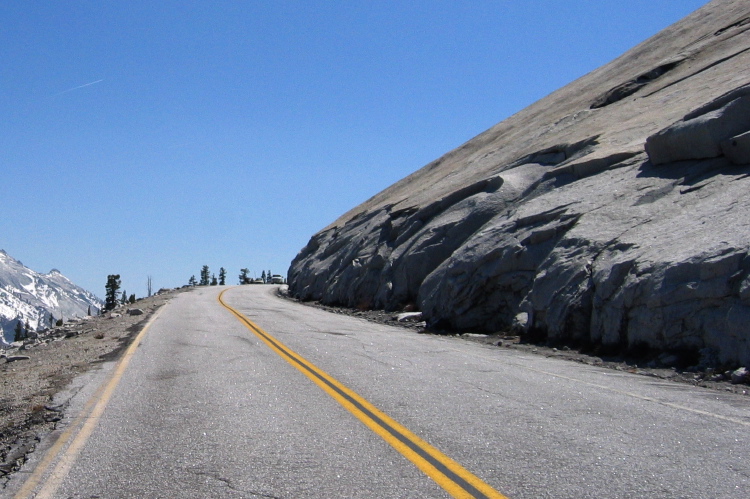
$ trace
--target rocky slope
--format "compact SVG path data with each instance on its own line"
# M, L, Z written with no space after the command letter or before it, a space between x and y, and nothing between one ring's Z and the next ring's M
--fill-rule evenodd
M28 268L2 250L0 250L0 328L6 340L12 341L15 327L19 319L28 323L32 330L38 330L49 326L50 317L67 319L86 316L90 312L95 315L104 305L96 296L76 285L55 269L46 274L40 274Z
M701 364L750 364L750 218L750 121L750 5L744 0L716 0L605 66L568 85L429 164L350 211L315 236L293 261L287 277L293 297L352 307L398 310L408 306L422 310L429 327L492 332L514 328L536 339L597 345L618 351L648 347L682 354Z

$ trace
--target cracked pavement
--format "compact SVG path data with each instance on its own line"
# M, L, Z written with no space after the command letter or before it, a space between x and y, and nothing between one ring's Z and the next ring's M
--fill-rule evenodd
M451 337L426 335L327 312L279 298L271 286L245 286L228 290L224 299L267 332L494 487L510 497L741 497L748 492L750 417L748 397L671 382ZM448 497L445 491L244 327L215 300L220 288L212 287L178 295L164 308L142 341L102 417L53 497L321 497ZM325 335L326 341L311 341L310 330L347 333ZM733 466L705 466L730 461Z

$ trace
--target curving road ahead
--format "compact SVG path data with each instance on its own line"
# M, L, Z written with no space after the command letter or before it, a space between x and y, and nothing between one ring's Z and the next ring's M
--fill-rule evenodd
M75 399L66 429L44 444L6 490L10 497L100 498L137 497L233 498L438 497L750 497L750 398L481 345L456 338L428 336L329 313L278 298L271 286L209 287L178 295L158 313L120 363L90 377Z

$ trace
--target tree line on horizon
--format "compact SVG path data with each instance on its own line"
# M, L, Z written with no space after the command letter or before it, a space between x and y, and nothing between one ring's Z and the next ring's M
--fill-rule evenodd
M208 265L203 265L200 274L200 280L196 279L195 275L192 275L188 281L188 286L203 286L226 285L227 270L221 266L218 279L217 279L216 275L211 273ZM256 279L250 276L250 271L246 268L242 268L238 277L240 285L256 283ZM266 273L265 269L261 274L260 278L262 282L267 284L272 282L273 275L269 269Z
M120 295L119 291L121 287L121 279L119 274L110 274L107 278L107 282L105 285L105 307L100 311L105 312L115 309L118 305L132 304L137 301L135 294L128 294L124 289ZM147 278L147 297L152 297L152 276L148 275ZM91 315L89 306L89 315Z
M219 273L218 280L216 275L211 273L208 265L203 265L203 266L200 272L200 281L196 281L195 275L191 276L188 282L188 285L193 286L226 285L226 280L227 272L225 268L221 267Z
M137 300L135 294L128 295L124 290L120 293L122 283L120 274L109 274L105 286L105 304L102 310L104 312L110 311L120 305L133 304ZM200 279L198 280L194 274L188 280L188 286L205 286L226 285L227 271L224 267L220 268L218 278L215 274L211 273L208 265L203 265L200 272ZM250 276L250 271L246 268L240 269L239 280L239 284L252 284L258 280ZM270 270L266 271L262 271L260 279L262 283L268 284L272 283L274 276ZM152 296L152 279L149 275L147 279L148 296Z
M251 278L249 275L249 270L246 268L242 268L239 277L239 285L256 283L257 279ZM260 279L262 283L266 284L270 284L272 281L272 275L271 270L266 271L262 271Z

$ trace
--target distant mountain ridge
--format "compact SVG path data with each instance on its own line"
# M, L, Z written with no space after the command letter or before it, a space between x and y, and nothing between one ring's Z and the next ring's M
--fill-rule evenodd
M24 266L23 263L7 254L4 250L0 250L0 327L6 340L12 341L16 324L19 319L28 323L32 330L42 329L49 326L50 316L55 319L87 316L90 307L91 314L98 314L104 303L92 293L76 285L55 268L47 274L41 274Z

